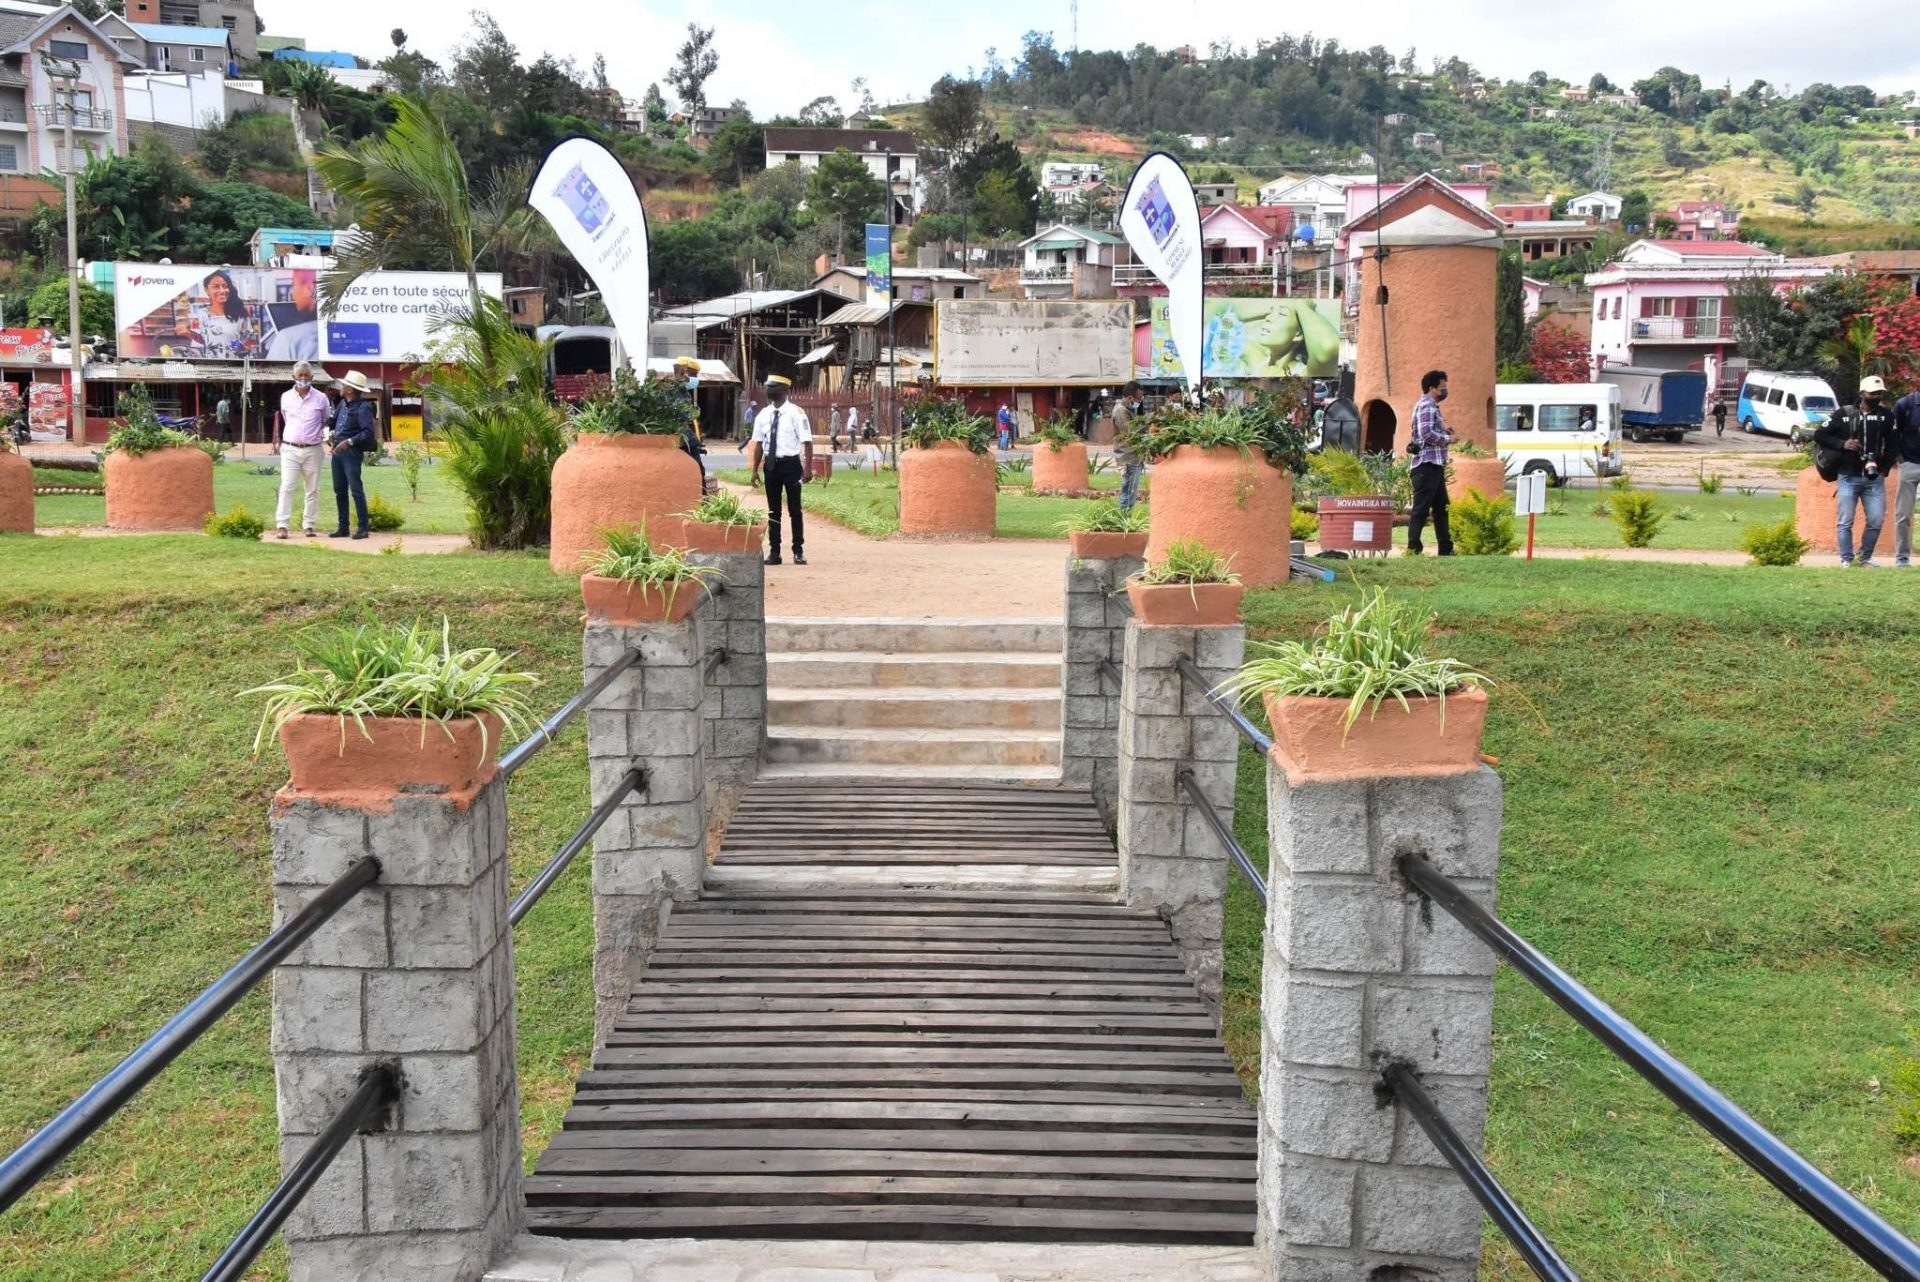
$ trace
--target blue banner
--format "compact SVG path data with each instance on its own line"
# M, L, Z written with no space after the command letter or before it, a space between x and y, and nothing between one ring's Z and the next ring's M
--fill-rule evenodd
M891 226L887 224L865 224L866 259L866 301L869 306L890 306L892 299L892 285Z

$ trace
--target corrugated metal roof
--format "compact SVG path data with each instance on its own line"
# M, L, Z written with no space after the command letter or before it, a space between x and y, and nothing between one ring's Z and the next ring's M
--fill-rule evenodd
M823 326L854 325L864 325L873 324L885 319L889 313L886 308L857 303L853 303L842 307L824 318L821 322Z
M794 302L819 293L815 288L801 291L787 290L747 291L701 302L663 310L662 316L692 320L697 330L722 324L741 316Z
M195 26L179 26L128 22L129 26L145 41L165 44L200 45L214 46L228 44L228 34L224 29Z

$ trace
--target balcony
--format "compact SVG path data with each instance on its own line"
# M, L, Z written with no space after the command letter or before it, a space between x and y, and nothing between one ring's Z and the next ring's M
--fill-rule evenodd
M1660 342L1684 342L1688 341L1715 342L1731 341L1734 337L1733 317L1723 316L1679 317L1648 317L1632 320L1632 338L1637 341Z
M1270 261L1265 263L1205 264L1204 277L1209 284L1241 283L1267 286L1277 279L1284 279L1285 272ZM1150 268L1141 263L1117 264L1113 269L1113 282L1116 288L1152 286L1158 283Z

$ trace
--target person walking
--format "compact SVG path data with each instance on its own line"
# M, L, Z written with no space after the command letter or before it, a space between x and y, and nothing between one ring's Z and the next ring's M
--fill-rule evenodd
M307 538L317 537L319 477L330 406L326 395L313 386L311 365L303 360L294 366L294 385L282 394L274 422L274 444L280 456L280 484L276 514L277 538L288 539L295 489L303 486L303 528Z
M848 451L857 456L860 437L860 418L858 405L849 405L846 422L846 434Z
M1012 449L1014 437L1013 417L1009 406L1003 403L999 407L997 415L998 435L998 448L1002 450Z
M1895 500L1895 545L1896 567L1909 567L1912 542L1912 525L1916 494L1916 487L1920 487L1920 387L1896 401L1893 411L1894 430L1898 444L1900 463Z
M1899 455L1893 415L1887 406L1885 382L1873 375L1860 383L1861 404L1838 409L1815 433L1816 459L1836 472L1836 541L1843 567L1875 568L1872 556L1886 515L1885 471L1896 464ZM1856 560L1853 534L1856 506L1865 513L1865 525ZM1899 554L1896 530L1896 559Z
M841 411L839 405L833 405L831 412L829 430L829 450L837 452L839 446L839 439L842 423Z
M1444 558L1454 555L1449 519L1449 498L1446 486L1447 451L1454 439L1447 427L1439 405L1448 397L1447 372L1432 369L1421 380L1422 395L1415 407L1409 451L1413 457L1412 476L1413 494L1407 543L1407 554L1417 556L1423 553L1422 532L1431 515L1438 554Z
M1116 400L1109 413L1114 432L1114 456L1123 468L1118 504L1123 511L1130 511L1137 501L1139 487L1144 468L1144 461L1133 451L1131 439L1132 433L1131 422L1141 390L1137 382L1129 382Z
M217 402L215 410L215 422L218 441L226 441L231 438L232 407L227 394L223 393Z
M1716 396L1711 409L1711 416L1714 423L1716 436L1723 436L1728 413L1724 398Z
M782 497L792 532L790 540L795 565L807 565L804 553L804 519L802 507L802 486L811 477L813 444L810 423L804 410L789 401L791 380L782 375L769 375L765 382L770 404L756 417L750 450L759 450L758 462L764 476L768 515L769 550L765 564L781 565Z
M351 496L357 521L350 535L353 540L366 539L370 534L369 513L362 478L363 457L379 448L375 406L365 397L371 387L365 375L355 369L343 378L342 398L335 410L332 426L327 437L338 520L336 528L328 537L349 537L349 500Z

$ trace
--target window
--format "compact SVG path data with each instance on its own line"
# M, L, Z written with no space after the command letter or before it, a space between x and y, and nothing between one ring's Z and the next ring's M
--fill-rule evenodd
M1543 432L1573 432L1581 430L1582 417L1591 418L1594 412L1590 406L1562 405L1542 405L1540 409L1539 430Z
M19 168L17 145L10 143L0 144L0 171L7 172L18 172Z
M198 47L190 47L189 52L189 62L205 63L205 52L204 48Z
M86 42L54 39L49 42L49 50L54 56L83 61L90 59L90 47Z
M1623 312L1623 298L1617 295L1613 301L1612 318L1618 320L1622 318Z
M1781 405L1783 397L1782 389L1778 387L1768 388L1765 400L1767 404L1774 405Z
M235 16L231 15L223 15L221 19L222 27L229 32L233 32L237 31L237 20Z
M1525 406L1503 405L1496 405L1495 414L1496 433L1530 431L1532 426L1529 408Z
M1788 393L1785 398L1785 409L1796 411L1800 408L1797 394Z

